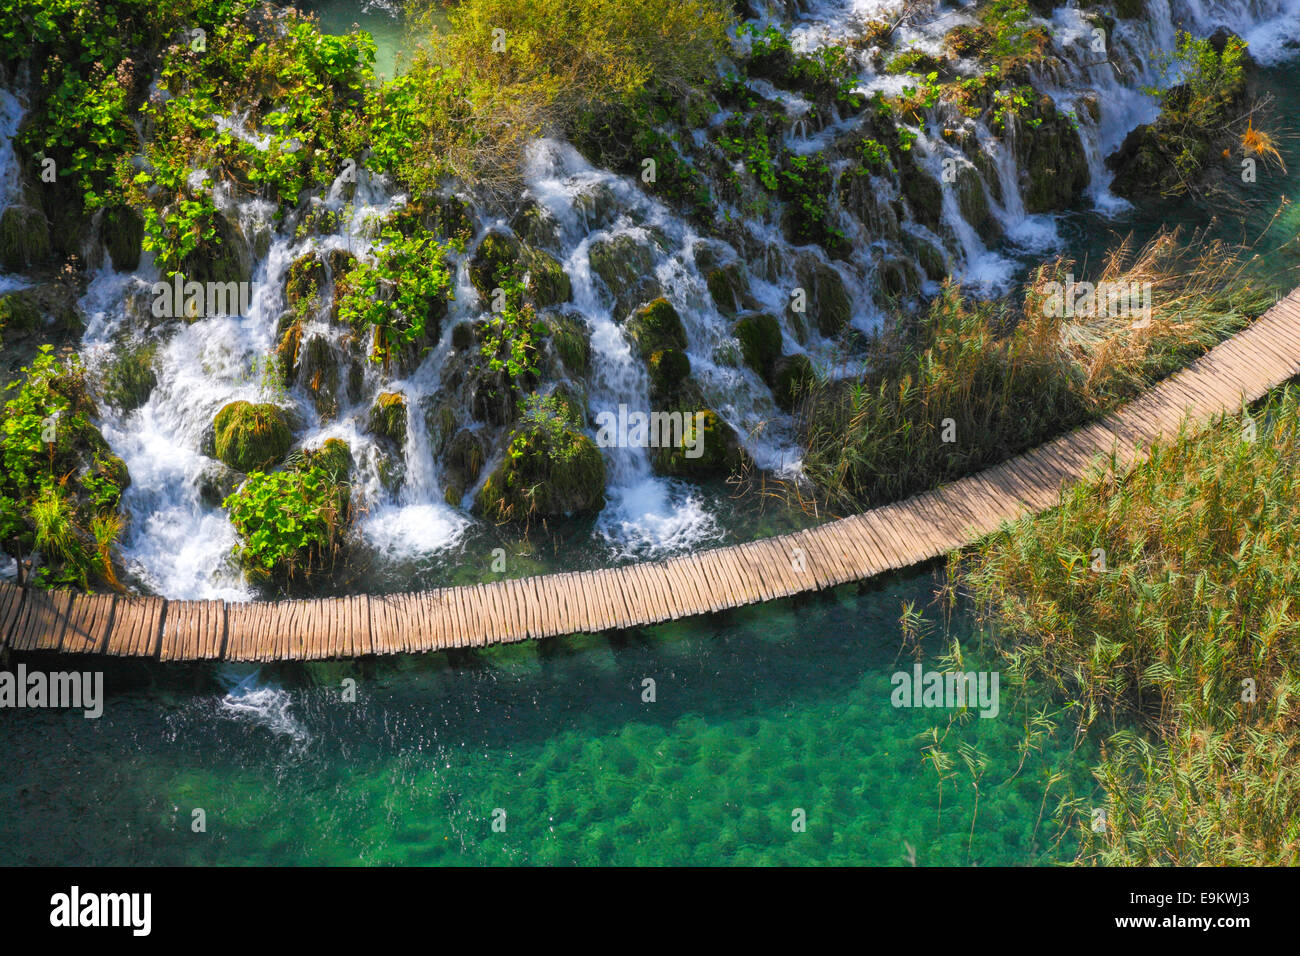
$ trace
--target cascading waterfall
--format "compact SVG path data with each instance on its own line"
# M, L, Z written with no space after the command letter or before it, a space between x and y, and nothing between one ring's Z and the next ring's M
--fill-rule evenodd
M214 316L162 328L148 313L148 290L160 275L147 253L134 274L115 273L105 261L93 275L81 304L88 318L83 353L92 369L132 340L157 339L156 386L140 409L104 409L103 432L133 476L124 504L131 520L122 551L133 573L152 591L174 598L248 598L253 592L230 556L237 540L224 511L202 493L213 462L200 451L215 413L231 400L291 404L297 438L305 448L339 437L351 446L362 539L379 554L397 561L436 554L458 543L475 523L465 509L449 506L425 409L442 396L453 326L483 315L463 257L457 261L457 291L437 344L416 368L394 380L367 366L359 395L340 388L338 413L322 417L300 384L279 395L260 365L275 345L290 264L307 253L340 250L364 257L375 247L375 223L407 201L382 180L360 172L353 189L338 180L319 202L339 218L331 232L298 237L296 215L275 224L268 204L215 189L217 204L249 243L254 294L247 316ZM655 285L681 315L693 377L704 399L736 433L757 467L771 472L797 474L801 453L791 423L757 373L736 360L732 321L714 303L697 255L705 242L726 260L743 262L750 308L777 318L784 353L829 360L837 353L815 328L800 328L788 313L791 290L810 267L832 270L853 300L852 325L870 332L882 314L872 295L882 262L901 251L832 204L855 248L848 260L830 260L819 248L793 245L776 223L723 207L732 227L724 239L705 235L628 179L593 167L568 143L545 139L532 145L527 172L527 195L558 225L553 251L571 280L573 300L563 308L586 326L593 356L585 394L590 415L651 407L647 372L622 329L623 305L591 267L593 244L620 238L648 251ZM1286 58L1300 37L1300 0L1148 0L1145 21L1118 21L1103 57L1092 50L1095 24L1076 8L1057 9L1049 23L1059 66L1034 80L1077 125L1091 175L1088 197L1101 214L1117 214L1128 205L1110 193L1104 160L1134 127L1155 117L1156 103L1140 89L1159 80L1158 53L1172 49L1180 24L1205 34L1222 25L1250 40L1254 56L1265 64ZM942 251L954 276L986 290L1004 290L1023 265L1022 254L1041 254L1059 245L1055 215L1027 212L1013 124L1000 135L979 122L959 118L988 162L979 164L946 140L938 120L916 128L918 169L940 182L948 159L973 176L1006 244L988 242L964 216L956 190L944 188L938 233L909 216L896 224L903 241L920 240ZM606 448L608 503L595 528L609 556L655 556L720 538L726 525L694 484L654 474L646 448ZM800 5L792 36L797 51L844 40L864 22L898 9L898 0L815 0ZM749 87L784 117L783 142L796 155L822 150L858 124L854 117L814 115L805 99L754 79ZM385 480L383 450L364 422L379 392L403 395L408 413L398 480ZM974 18L964 6L935 3L898 28L898 41L938 54L947 31ZM23 113L19 97L0 90L0 211L17 183L11 141ZM322 308L306 318L302 338L320 337L342 355L341 332ZM899 92L909 79L877 72L863 55L858 90ZM898 177L876 177L870 188L881 206L901 203ZM225 117L221 127L258 146L238 117ZM479 221L473 243L503 223ZM0 292L26 280L0 274ZM770 17L790 16L789 5L773 4ZM482 429L462 407L462 424Z

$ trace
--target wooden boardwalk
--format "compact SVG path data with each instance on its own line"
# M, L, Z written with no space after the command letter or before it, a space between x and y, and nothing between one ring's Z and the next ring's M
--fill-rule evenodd
M980 539L1004 522L1055 505L1063 488L1114 459L1119 470L1130 468L1154 439L1174 435L1185 418L1193 427L1253 401L1300 373L1300 293L1297 289L1249 327L1115 413L1008 462L921 495L805 531L653 562L595 571L562 573L415 593L273 602L171 601L160 598L77 594L0 585L0 645L19 651L56 651L180 661L211 660L261 661L342 658L463 648L652 624L827 588L914 565Z

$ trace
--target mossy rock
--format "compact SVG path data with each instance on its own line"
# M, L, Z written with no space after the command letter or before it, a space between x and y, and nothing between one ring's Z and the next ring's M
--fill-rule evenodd
M288 386L295 382L298 375L303 331L301 322L294 320L284 326L280 334L275 353L284 384ZM286 313L291 319L293 313Z
M911 261L903 258L887 258L877 265L875 276L875 291L882 304L916 294L920 290L921 278L919 271Z
M179 270L187 280L202 282L251 282L253 264L251 250L245 237L224 215L218 214L212 219L216 238L205 242L181 262Z
M467 352L475 346L475 336L472 323L463 321L453 326L451 334L451 346L458 352Z
M237 471L247 473L256 470L264 470L282 462L292 443L292 435L284 412L273 404L253 404L246 401L237 401L226 405L218 412L213 423L213 447L217 459Z
M560 244L561 230L560 224L548 210L535 200L530 199L523 203L511 223L513 231L526 242L536 247L555 248Z
M1022 181L1022 190L1026 211L1032 214L1065 210L1075 204L1090 184L1091 177L1084 148L1078 131L1069 118L1059 112L1049 96L1039 96L1031 110L1017 120L1014 147Z
M910 158L901 165L899 172L899 180L914 220L937 233L941 227L943 197L941 185Z
M981 177L972 166L960 166L955 183L958 206L962 216L976 231L985 243L992 243L998 239L1001 233L1001 227L992 212Z
M560 262L548 253L528 246L522 246L520 256L520 263L525 275L525 287L528 297L537 308L543 309L569 302L572 297L572 285Z
M932 280L939 281L945 278L948 273L948 265L945 253L927 240L909 234L905 239L903 244L908 253L913 257L926 277Z
M814 379L813 365L806 355L795 354L781 357L774 365L772 380L772 392L777 405L788 412L792 410Z
M104 365L101 378L101 393L107 402L124 412L130 412L144 405L157 384L157 376L153 366L159 344L151 342L128 344L115 350L112 356Z
M408 412L406 399L403 394L394 392L378 394L369 414L368 427L370 432L391 442L399 449L405 447L408 424Z
M491 302L493 290L499 287L503 279L507 278L519 263L521 252L521 245L515 237L500 231L491 231L484 236L474 254L469 265L469 275L474 288L485 301Z
M447 445L444 467L444 499L453 506L458 506L469 488L477 481L486 461L486 449L482 438L475 432L462 428L456 432Z
M84 322L77 301L77 294L74 288L62 282L49 282L15 291L0 297L0 331L8 331L11 336L16 337L48 329L59 333L80 334L84 329Z
M690 358L682 351L674 347L653 352L647 360L647 367L650 383L651 396L658 403L664 402L679 392L687 382L691 373Z
M42 263L50 258L51 246L48 223L44 214L40 209L23 205L9 205L0 215L0 265L10 271L19 272Z
M637 286L644 279L654 277L656 255L653 242L628 233L621 233L615 236L601 238L590 245L589 256L591 268L617 300L625 292Z
M606 468L603 456L590 437L579 431L580 423L572 418L563 402L551 400L527 411L511 433L504 459L489 476L476 498L476 508L493 520L525 523L556 516L598 512L605 500Z
M335 481L346 481L354 466L354 460L349 446L344 440L337 438L330 438L325 440L319 448L304 450L303 455L304 464L308 467L318 467Z
M687 337L679 314L668 300L661 297L636 310L625 324L625 329L643 357L648 359L653 353L669 349L685 350L687 346Z
M737 261L711 269L706 276L706 284L717 309L724 315L735 315L744 305L745 298L749 290L748 281L743 264Z
M744 462L744 454L737 435L713 410L681 407L672 410L682 412L684 427L676 445L651 449L652 462L656 470L663 474L693 478L728 476L740 469Z
M872 237L898 242L902 235L898 217L891 204L883 199L869 176L844 174L839 178L838 195L841 206L861 223Z
M589 373L591 356L591 345L585 324L576 316L565 314L549 313L542 318L549 332L548 338L552 348L559 357L567 371L575 377L583 378Z
M806 294L806 307L808 314L822 335L829 338L837 335L848 325L853 313L852 301L844 286L843 278L836 269L816 259L804 259L796 269L796 275Z
M732 327L732 333L739 341L743 358L746 364L765 380L769 378L774 364L781 354L782 344L782 335L779 321L772 314L754 313L742 317Z
M113 206L104 210L100 223L101 237L107 249L114 270L121 272L132 272L138 268L141 259L144 234L144 223L139 214L128 206Z
M285 298L291 308L297 310L310 300L316 300L324 289L327 281L327 270L324 262L314 253L308 253L294 260L290 266L285 281Z
M304 343L299 352L298 372L297 378L302 388L308 392L318 413L327 420L337 415L339 407L338 395L340 384L340 373L338 357L327 339L319 335L313 335Z
M11 338L26 336L38 330L43 324L43 314L32 298L19 292L13 292L0 297L0 332Z

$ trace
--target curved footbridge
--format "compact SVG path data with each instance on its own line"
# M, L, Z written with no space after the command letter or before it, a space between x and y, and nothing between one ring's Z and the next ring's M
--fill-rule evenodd
M652 624L822 589L914 565L978 540L1007 521L1057 504L1061 488L1112 462L1123 471L1139 460L1153 440L1175 434L1185 418L1194 426L1255 400L1300 373L1300 293L1297 289L1249 327L1111 415L998 466L909 499L796 533L659 561L594 571L559 573L415 593L269 602L188 601L118 595L87 595L0 585L0 642L16 651L59 651L179 661L206 660L261 661L327 659L463 648Z

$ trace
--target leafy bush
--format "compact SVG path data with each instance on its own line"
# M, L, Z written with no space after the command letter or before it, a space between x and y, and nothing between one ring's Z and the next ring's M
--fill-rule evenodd
M12 555L40 550L45 558L34 579L34 584L87 586L93 578L115 585L111 549L122 526L116 520L122 494L130 480L123 462L114 456L89 418L95 413L79 363L59 361L50 346L43 346L34 360L5 391L10 395L0 415L0 542Z
M408 237L395 227L387 226L382 233L383 245L378 248L374 262L359 260L340 282L339 318L372 335L371 359L387 365L398 350L436 341L438 326L453 290L452 273L445 260L448 247L426 233L418 232Z
M231 521L241 538L238 554L245 567L256 576L283 584L332 565L342 546L351 519L350 488L317 465L310 465L303 469L269 473L253 472L239 489L224 501Z

